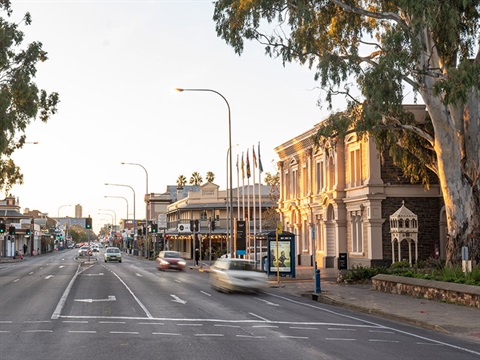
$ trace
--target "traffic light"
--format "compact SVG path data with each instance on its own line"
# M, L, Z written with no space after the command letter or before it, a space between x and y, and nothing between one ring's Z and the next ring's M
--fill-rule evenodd
M30 229L26 229L26 235L29 236L31 235L31 230Z
M86 229L92 229L92 219L93 218L89 217L85 219L86 221Z
M157 224L152 224L151 228L151 232L153 233L157 233L158 229L158 228Z
M194 231L197 232L199 231L199 222L197 218L194 222Z
M4 223L0 223L0 233L5 233L6 229L6 224Z
M211 223L211 230L214 231L215 229L215 220L212 220Z
M15 226L9 226L9 233L10 235L14 235L16 234L16 230Z

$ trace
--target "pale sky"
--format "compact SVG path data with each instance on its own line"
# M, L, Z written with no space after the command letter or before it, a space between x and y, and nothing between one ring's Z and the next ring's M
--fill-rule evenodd
M105 186L105 183L125 184L134 188L136 196L136 218L145 218L145 172L141 167L121 165L121 162L140 163L148 170L149 192L164 193L168 185L175 185L179 174L189 179L193 171L198 171L204 179L208 170L215 174L215 183L224 191L227 181L228 113L224 100L215 93L173 92L176 87L213 89L225 96L231 107L233 158L233 185L237 187L236 156L249 149L252 163L251 148L261 142L261 158L265 172L275 172L274 162L278 160L273 148L310 129L329 114L316 105L321 94L308 67L291 64L283 67L280 59L272 59L265 55L263 47L256 43L248 43L241 58L216 35L212 2L200 0L142 1L31 1L12 0L13 18L17 23L26 11L31 12L33 24L22 28L26 35L26 42L41 41L50 59L39 65L36 82L40 88L60 93L58 113L45 124L35 120L27 129L27 140L38 144L28 144L12 156L24 173L24 184L14 186L10 193L19 198L21 207L43 211L54 217L74 216L74 206L62 206L80 204L83 208L83 216L92 216L94 230L98 231L103 224L111 222L111 216L97 213L114 213L98 209L110 209L116 212L117 223L126 216L126 203L123 199L107 198L103 196L122 196L129 200L129 218L133 218L133 191L127 187Z

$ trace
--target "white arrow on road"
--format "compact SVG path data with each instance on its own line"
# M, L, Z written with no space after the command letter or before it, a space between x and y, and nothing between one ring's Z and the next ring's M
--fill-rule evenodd
M183 304L185 304L188 302L186 301L181 299L177 296L175 295L171 295L172 298L173 296L173 300L171 300L171 301Z
M115 296L108 296L108 299L74 299L74 301L82 302L86 302L90 303L95 302L101 302L116 301L116 300Z

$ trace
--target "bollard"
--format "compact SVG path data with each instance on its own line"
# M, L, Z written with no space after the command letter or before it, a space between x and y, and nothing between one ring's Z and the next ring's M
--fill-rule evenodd
M315 272L315 289L316 293L321 293L320 275L320 269L317 268Z

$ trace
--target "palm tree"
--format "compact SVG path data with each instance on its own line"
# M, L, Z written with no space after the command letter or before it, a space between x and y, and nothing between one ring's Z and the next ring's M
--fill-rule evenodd
M186 185L187 181L186 177L184 175L180 175L177 179L177 186L178 188L182 188Z
M189 182L192 185L198 186L199 185L203 182L203 179L201 175L197 172L193 172Z
M215 174L213 172L209 171L206 174L206 178L207 182L211 183L213 182L215 178Z

